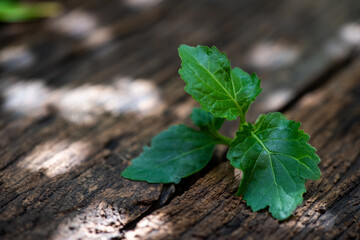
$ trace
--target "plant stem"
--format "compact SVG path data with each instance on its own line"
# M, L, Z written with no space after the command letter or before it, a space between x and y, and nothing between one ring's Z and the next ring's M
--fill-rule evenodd
M246 122L245 114L243 115L241 115L239 116L240 120L239 126L238 130L241 131L242 131L243 127L243 126Z
M223 144L229 146L230 146L231 141L233 141L233 139L227 137L221 134L217 131L213 131L212 133L214 137L220 140L221 144Z
M246 121L245 114L242 114L239 116L240 120L240 125L243 125Z

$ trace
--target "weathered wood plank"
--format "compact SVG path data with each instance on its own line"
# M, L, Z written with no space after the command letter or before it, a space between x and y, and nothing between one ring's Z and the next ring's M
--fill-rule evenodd
M97 207L100 203L105 204L108 209L124 213L121 218L117 216L115 224L120 227L137 218L150 207L152 202L158 200L162 190L162 185L151 185L144 183L138 183L119 181L119 173L126 167L121 162L127 162L120 159L130 158L124 151L121 157L114 159L107 145L113 138L117 138L119 132L124 131L123 122L119 124L107 122L92 131L88 129L85 134L74 127L66 129L61 135L56 133L59 129L54 129L54 124L50 125L50 129L42 129L42 132L48 131L47 136L40 133L34 136L30 136L36 147L26 141L22 141L20 146L16 148L16 154L20 154L16 163L8 166L1 174L1 194L0 198L1 206L1 219L0 224L2 233L12 233L12 238L16 239L21 236L29 239L48 238L51 231L56 229L65 216L71 216L80 211L86 211L86 207L92 202L93 206L91 211L97 211ZM131 149L134 143L130 136L121 144L123 149ZM57 125L60 129L64 122ZM3 158L11 158L6 154ZM23 235L27 231L31 231L31 233ZM148 124L154 121L149 119ZM145 203L140 199L146 199ZM102 211L100 207L98 211ZM5 234L5 238L9 237Z
M116 74L120 73L132 76L136 74L147 78L149 73L138 70L140 64L149 62L156 57L165 61L159 61L155 69L160 69L168 63L177 63L176 49L180 43L205 44L214 44L227 51L236 66L241 66L249 70L256 70L260 76L264 78L264 101L271 97L275 89L280 93L278 99L272 99L272 106L262 107L264 111L283 105L287 100L315 77L349 54L355 48L341 36L342 28L357 20L360 7L357 1L348 1L340 3L336 1L313 4L309 1L283 3L278 5L267 1L249 2L240 3L236 1L224 5L223 1L204 2L183 1L170 4L166 2L151 10L136 12L127 18L120 12L119 17L112 22L101 22L106 10L97 16L96 7L79 9L102 23L93 27L80 38L68 36L59 29L44 28L38 35L30 34L23 36L15 43L1 45L4 49L14 46L22 46L38 59L46 59L19 69L7 69L20 78L42 78L49 84L60 84L82 82L90 77L95 82L108 82ZM109 31L109 37L97 46L87 47L80 51L81 46L105 28ZM132 35L127 36L123 35L124 29L133 29ZM94 74L103 76L100 80L92 78ZM10 59L1 63L5 68ZM129 62L128 58L135 55L134 61ZM57 25L50 21L49 26ZM294 28L302 29L295 33ZM79 11L76 9L68 13ZM104 71L108 74L99 74Z
M113 0L105 4L101 1L79 1L65 1L70 10L62 18L25 24L1 25L0 71L2 103L0 128L0 237L7 239L46 239L51 236L58 237L108 238L121 236L122 229L164 202L171 194L174 189L138 182L130 182L121 178L119 174L150 140L155 135L171 124L188 121L188 115L195 103L183 90L184 84L176 74L179 64L176 49L180 43L217 45L221 50L226 50L234 66L244 66L248 70L256 70L263 79L264 101L275 105L254 105L251 115L281 106L324 71L351 55L356 46L342 38L341 31L343 26L354 21L358 17L359 1L332 1L316 3L309 1L270 2L266 1L168 1L147 9L136 9ZM116 96L123 94L134 102L139 100L124 94L132 91L140 94L131 87L143 87L157 93L153 99L159 108L150 108L151 115L144 115L142 111L129 111ZM97 24L81 35L71 35L71 31L63 32L56 23L72 16L75 22L94 17ZM250 61L257 48L264 45L269 57L282 53L286 59L277 60L276 64L268 65L256 58ZM342 48L334 55L327 53L328 40L335 41Z
M304 196L304 203L296 209L294 216L282 222L273 219L267 211L253 213L239 197L234 196L240 180L234 177L233 169L227 162L222 164L200 179L184 194L173 199L170 204L158 210L141 220L133 230L126 233L126 238L131 239L256 239L260 238L271 239L356 239L360 237L360 154L360 131L359 118L360 114L359 97L360 60L357 60L352 66L335 76L330 83L321 89L304 96L298 104L286 114L290 118L302 122L304 130L312 135L311 144L317 148L322 161L320 165L322 172L321 181L307 181L307 192Z

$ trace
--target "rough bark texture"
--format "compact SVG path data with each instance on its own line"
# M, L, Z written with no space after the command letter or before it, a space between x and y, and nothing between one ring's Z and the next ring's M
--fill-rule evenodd
M359 1L219 1L154 1L152 5L140 5L142 1L126 1L68 0L62 2L67 10L57 18L25 23L0 25L0 239L80 239L143 238L163 239L180 238L253 238L269 236L276 238L306 238L310 235L319 238L359 238L359 149L359 65L357 54L360 44ZM308 183L304 204L296 210L294 217L280 223L271 218L267 212L252 213L241 199L234 196L239 180L233 177L233 170L224 160L224 149L218 149L209 167L176 186L129 181L120 177L120 173L151 139L157 133L175 123L189 123L188 115L196 104L183 90L184 84L178 76L179 60L176 49L181 43L215 45L228 54L233 66L239 66L250 72L255 71L262 79L263 92L249 114L249 120L253 120L261 112L284 109L290 118L303 122L304 129L313 136L312 144L319 149L323 174L321 181ZM222 130L231 136L236 128L236 123L230 123Z

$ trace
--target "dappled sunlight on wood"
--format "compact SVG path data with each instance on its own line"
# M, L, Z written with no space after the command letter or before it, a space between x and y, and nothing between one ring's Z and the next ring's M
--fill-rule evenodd
M89 1L78 0L64 2L64 11L57 17L16 24L1 24L0 39L0 147L0 239L165 239L282 239L286 238L307 239L357 239L359 235L360 192L359 123L359 23L360 1L285 1L278 5L268 1L186 1L142 0ZM176 185L147 183L123 178L121 174L151 141L153 137L173 124L186 123L192 124L189 115L193 106L199 106L193 98L183 90L185 85L177 72L180 66L177 50L180 44L216 46L232 59L232 67L239 67L250 73L256 73L262 80L263 91L249 109L247 120L252 123L260 113L283 110L288 118L302 123L300 128L311 135L310 142L319 152L322 177L319 181L307 181L303 202L286 221L276 221L266 209L254 213L242 198L235 195L241 179L241 171L235 171L226 159L226 146L217 149L209 167ZM224 135L233 137L240 121L230 121L222 129Z
M275 109L279 109L284 103L285 102L289 101L293 95L294 94L292 90L282 89L280 90L274 91L266 97L266 98L262 107L262 109L264 112L269 111Z
M340 33L342 39L346 42L350 44L360 46L360 23L349 23L351 24L347 24L342 27Z
M303 97L302 100L298 105L305 108L305 107L309 107L315 105L317 103L324 102L325 99L323 98L326 97L322 94L314 93L310 93Z
M334 37L328 40L324 47L325 54L326 54L330 57L335 59L339 59L346 58L350 53L354 53L354 49L356 52L356 49L360 49L360 24L355 22L351 23L349 23L344 25L338 30L338 34Z
M189 101L185 101L180 104L175 113L179 118L188 118L190 115L193 109L194 105L194 100L192 99L187 100Z
M80 10L76 10L67 13L58 18L49 20L47 24L47 28L52 31L57 32L66 36L76 39L81 39L83 45L90 48L98 46L105 43L109 41L113 38L113 35L111 27L101 27L95 15L89 12L84 11Z
M152 7L162 2L164 0L122 0L121 2L125 4L125 5L129 7L138 8L142 9L143 8L147 8Z
M112 29L108 27L105 27L97 29L89 34L84 41L84 45L91 48L92 47L100 46L100 45L104 44L109 41L113 38Z
M66 90L57 90L60 96L58 99L59 101L56 105L59 109L64 117L72 122L79 123L92 123L96 121L96 117L106 112L109 112L116 116L123 113L132 112L138 113L143 115L147 115L157 108L161 107L160 98L157 88L149 81L141 79L133 80L129 78L119 78L113 82L112 86L102 85L85 85L77 88Z
M119 209L104 202L99 203L101 204L95 204L88 207L84 209L76 215L70 218L64 219L59 225L57 229L53 234L50 239L54 240L69 239L100 239L98 235L100 232L102 235L101 239L110 239L120 237L120 233L119 228L123 226L123 221L124 215L120 214Z
M97 19L92 15L84 11L76 10L77 11L72 11L57 18L51 19L48 23L51 28L61 33L74 37L78 38L83 37L88 34L92 31L95 30L98 24Z
M57 140L52 140L39 145L36 148L17 164L18 167L26 169L35 172L41 171L41 172L46 174L49 177L54 177L60 174L63 174L69 171L74 167L80 164L87 158L89 153L91 152L92 144L88 142L82 141L72 142L69 140L55 141Z
M137 225L135 230L127 232L125 235L125 238L130 240L137 239L161 239L165 237L167 235L171 235L172 231L172 222L167 220L169 217L164 214L160 212L159 213L151 215L148 216L142 219Z
M0 51L0 65L9 70L16 70L28 67L32 65L35 62L36 58L34 54L29 50L27 46L23 45L15 45L13 46L9 46L6 48Z
M297 60L300 55L300 49L296 46L278 42L262 42L264 43L259 43L252 48L249 55L250 64L255 67L260 68L266 68L275 69L287 66L293 63Z
M7 110L13 111L17 114L21 115L30 116L43 115L46 111L45 109L46 105L50 103L51 94L51 90L45 86L41 80L38 80L30 82L18 82L11 84L7 86L3 89L3 95L5 99L3 107Z
M79 124L94 124L99 116L105 113L110 113L115 117L121 114L130 113L136 113L144 116L159 113L163 107L158 89L148 80L142 79L132 79L128 77L118 77L111 84L107 85L98 84L93 86L89 84L73 88L64 87L54 90L44 85L41 80L33 81L24 81L12 83L3 89L3 94L5 98L4 107L6 110L14 112L18 115L23 116L34 116L44 114L49 106L54 107L66 119L71 122Z

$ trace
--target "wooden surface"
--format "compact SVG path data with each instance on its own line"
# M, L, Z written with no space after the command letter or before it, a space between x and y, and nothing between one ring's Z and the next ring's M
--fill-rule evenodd
M0 127L0 239L259 239L360 239L360 218L359 99L360 61L358 55L360 44L360 1L189 1L106 1L70 1L63 1L66 11L57 18L25 23L0 25L0 92L1 96ZM317 148L322 161L320 165L323 175L320 181L308 181L304 202L287 221L279 222L275 220L265 210L253 214L241 198L233 196L240 180L225 160L225 149L218 148L210 165L198 174L182 181L179 185L150 184L122 179L120 173L154 136L174 123L190 123L188 116L196 102L183 91L184 84L177 74L180 62L176 52L180 43L215 45L229 56L233 65L258 74L262 79L263 92L250 111L249 120L254 120L259 113L282 110L289 118L303 122L302 128L312 135L311 144ZM228 123L222 131L231 136L236 128L236 123Z
M302 122L304 130L313 136L311 144L317 146L318 154L323 158L320 167L322 171L322 177L319 181L307 183L307 192L304 197L304 203L298 207L293 216L282 222L274 220L266 210L254 214L235 194L239 185L239 179L234 177L234 171L228 162L222 163L198 181L185 193L175 198L166 206L158 210L141 220L135 229L125 235L130 238L147 239L220 239L252 238L279 239L285 238L304 239L328 238L345 239L350 237L359 238L360 202L360 165L358 149L360 145L360 139L358 133L360 132L359 115L360 111L359 98L360 61L359 60L347 69L334 77L329 84L325 85L322 89L306 95L286 114L290 118ZM351 122L356 124L346 124Z

